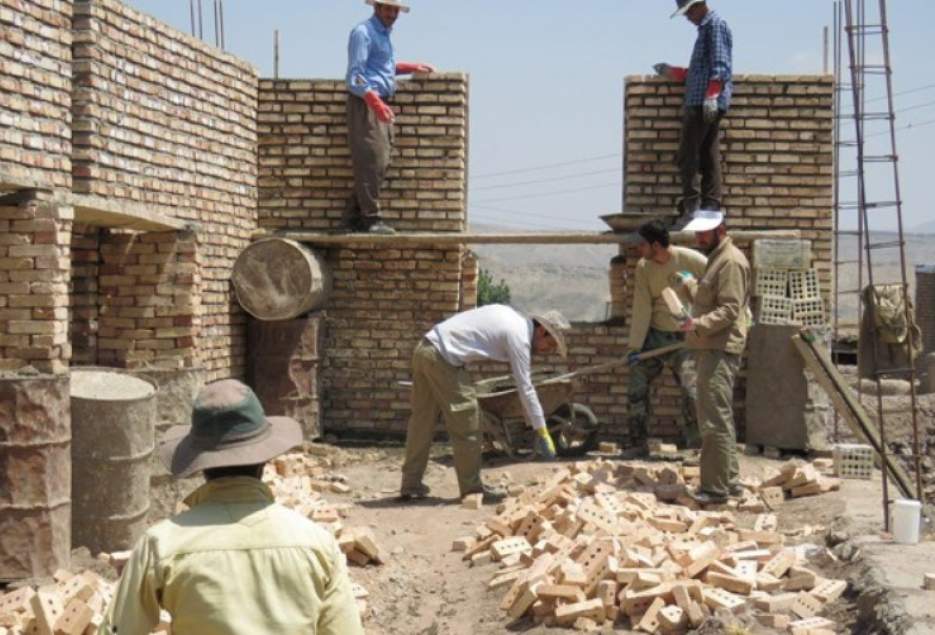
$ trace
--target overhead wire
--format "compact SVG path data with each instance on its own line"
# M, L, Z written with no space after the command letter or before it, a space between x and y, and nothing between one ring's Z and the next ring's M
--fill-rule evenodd
M575 179L587 176L615 173L621 173L621 168L615 168L611 169L599 170L575 173L547 178L518 182L477 187L472 187L471 191L477 191L508 188L559 181Z
M618 158L622 156L622 152L610 153L612 154L598 155L560 162L535 165L523 168L493 172L475 175L471 175L471 179L493 178L508 175L519 174L550 169L604 160L611 158Z
M621 187L621 182L615 182L581 187L562 190L556 190L531 194L480 200L476 203L486 203L516 200L524 200L534 198L540 198L563 194L613 187Z

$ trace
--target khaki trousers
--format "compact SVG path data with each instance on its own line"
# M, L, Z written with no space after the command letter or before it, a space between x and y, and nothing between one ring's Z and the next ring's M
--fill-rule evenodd
M733 396L734 382L741 363L741 356L715 350L702 350L697 352L697 405L699 426L702 439L701 468L701 490L716 496L728 496L732 486L738 485L739 473L735 429L733 417Z
M480 476L482 449L479 412L476 393L467 371L463 368L454 367L445 360L431 343L423 339L415 348L412 358L412 372L411 415L407 431L405 460L402 469L402 492L416 488L421 483L427 464L438 415L442 415L453 449L454 464L461 495L482 491L482 485Z
M381 219L379 198L390 162L394 139L393 124L380 122L362 98L349 93L347 103L348 135L354 181L354 186L347 203L346 213L348 222L369 225Z

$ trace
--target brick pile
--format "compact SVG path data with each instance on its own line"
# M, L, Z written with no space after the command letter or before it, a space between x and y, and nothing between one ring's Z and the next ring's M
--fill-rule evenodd
M74 35L74 192L146 205L148 209L199 224L202 275L201 288L202 311L197 346L210 378L242 375L244 364L244 319L228 285L233 260L247 243L256 223L256 124L257 72L251 65L171 28L114 0L92 0L75 4ZM131 343L122 340L106 351L125 350ZM99 342L115 339L101 335ZM155 344L146 350L161 350Z
M472 535L456 540L452 549L464 552L463 559L475 566L499 563L487 587L504 592L500 606L510 621L529 616L537 623L595 631L604 623L624 625L649 633L681 632L699 627L714 611L753 612L762 624L794 633L834 632L835 622L817 616L847 590L847 582L825 578L808 567L800 550L786 545L775 514L759 513L751 523L728 510L701 511L685 495L686 487L698 479L698 469L665 464L646 466L594 461L557 469L531 487L512 486L511 495ZM747 483L749 493L766 491L762 483Z
M341 80L261 80L259 92L259 227L324 230L341 228L346 202L353 184L347 136L346 113L347 88ZM465 229L468 82L461 72L418 76L401 82L391 105L397 113L395 124L395 148L381 204L386 220L397 229L408 231L459 231Z
M461 264L462 252L459 247L444 249L412 249L352 248L329 250L327 259L333 275L333 291L326 310L321 374L323 430L400 435L405 431L410 409L408 390L399 386L398 381L411 379L411 355L418 340L434 325L460 309Z
M69 188L71 184L71 143L72 35L71 31L72 3L55 0L0 0L0 153L0 184L45 188Z
M0 370L16 370L29 365L42 372L64 373L67 369L72 350L68 337L68 289L71 265L70 254L72 208L55 204L40 197L27 200L17 205L0 207Z
M97 362L104 365L125 368L153 366L164 368L189 368L200 365L196 343L201 324L201 297L198 293L203 269L200 260L198 239L194 233L186 232L113 233L108 231L101 234L99 276L99 325L97 333Z

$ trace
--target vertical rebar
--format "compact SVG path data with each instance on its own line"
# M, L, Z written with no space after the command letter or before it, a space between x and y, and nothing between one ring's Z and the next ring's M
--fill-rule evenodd
M202 0L197 0L198 12L198 38L203 40L203 11Z
M280 44L279 31L277 28L274 32L274 78L279 78L280 49Z
M834 228L832 293L835 303L833 314L833 330L832 351L840 336L840 322L841 300L840 288L841 254L840 182L841 124L842 117L841 102L842 89L841 82L841 9L840 0L835 0L833 7L834 48L833 103L833 169L834 173L833 192ZM841 415L834 409L833 432L834 443L840 443L839 424Z
M194 0L189 0L190 8L191 31L191 35L194 37L196 36L195 21L195 17Z
M219 7L220 25L220 46L222 50L226 50L225 26L224 23L224 7L223 0L218 0Z
M827 26L823 26L823 74L827 75L829 71L829 30Z

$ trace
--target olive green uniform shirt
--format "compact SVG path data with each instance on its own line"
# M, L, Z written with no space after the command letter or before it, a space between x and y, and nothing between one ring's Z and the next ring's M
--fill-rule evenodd
M707 257L692 249L672 245L669 249L672 257L663 265L647 259L641 259L636 266L634 280L634 295L629 338L629 346L631 350L638 351L642 350L649 328L667 332L677 332L681 329L678 321L673 317L662 298L662 291L670 286L677 292L684 303L689 304L689 299L681 290L679 284L673 284L676 274L681 271L687 271L700 280L707 264Z
M99 630L99 634L146 635L159 623L160 608L171 613L173 635L293 634L348 635L364 634L343 556L333 536L310 520L274 502L270 489L255 477L231 477L212 480L185 499L192 509L151 527L139 540L123 572L112 603Z
M737 355L743 353L752 320L750 309L751 279L751 269L747 258L733 243L729 237L725 237L710 256L706 270L699 281L693 307L694 330L685 337L689 348L697 350L718 350Z

